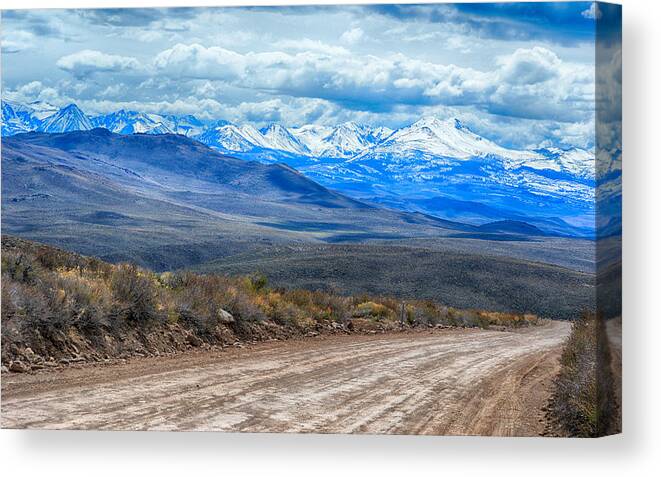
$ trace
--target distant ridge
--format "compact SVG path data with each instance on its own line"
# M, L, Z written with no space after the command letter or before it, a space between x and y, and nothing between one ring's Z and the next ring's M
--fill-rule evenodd
M502 220L481 225L477 228L481 231L486 232L500 232L521 234L533 236L543 236L547 234L537 227L526 222L510 220Z

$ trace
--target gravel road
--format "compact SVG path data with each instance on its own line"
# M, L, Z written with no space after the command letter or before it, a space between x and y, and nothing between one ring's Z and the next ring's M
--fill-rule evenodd
M567 322L552 322L520 331L446 330L364 336L335 336L259 344L238 350L193 352L171 357L134 359L125 364L86 367L26 375L6 373L2 376L2 426L6 428L148 430L195 430L200 431L362 433L463 435L539 435L544 429L544 413L563 342L571 329Z

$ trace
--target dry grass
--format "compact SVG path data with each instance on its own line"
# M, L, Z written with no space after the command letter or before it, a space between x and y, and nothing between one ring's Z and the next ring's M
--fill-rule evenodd
M575 321L561 357L561 370L556 380L556 387L551 406L552 416L564 435L580 437L597 437L607 435L612 432L613 418L615 406L613 391L613 379L610 364L610 351L603 321L593 313L585 313L579 320Z

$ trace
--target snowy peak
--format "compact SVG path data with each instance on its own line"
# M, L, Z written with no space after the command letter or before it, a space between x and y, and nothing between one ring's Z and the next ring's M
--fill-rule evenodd
M35 101L28 103L27 107L30 111L32 116L38 120L41 121L50 116L58 112L58 108L50 103L43 101Z
M313 156L319 156L321 151L323 151L326 147L324 140L328 136L333 132L333 129L329 127L311 124L289 129L290 133L302 144L308 149Z
M394 131L391 129L387 127L378 127L372 130L372 134L376 141L379 142L384 140L388 138Z
M42 123L38 129L41 131L51 133L57 133L81 130L90 130L94 127L88 117L75 104L71 104L63 108L53 115L46 118Z
M16 102L2 99L2 135L7 136L35 130L40 126L42 119L51 115L57 112L58 109L47 103L39 101L27 105Z
M76 104L69 105L61 109L42 101L37 101L26 104L12 101L3 100L3 122L2 135L11 135L31 131L56 132L65 132L79 130L85 130L95 127L104 128L116 133L125 134L143 133L150 134L162 134L173 133L192 137L201 134L205 129L205 124L193 115L162 115L121 109L121 110L89 118Z
M241 135L244 137L254 145L258 147L264 148L268 148L268 142L264 136L252 125L247 124L240 126L237 128Z
M539 149L535 151L541 154L552 162L554 166L554 170L567 173L584 179L595 180L596 161L594 152L573 147L574 148L564 149L553 147L549 148ZM530 166L534 167L534 163Z
M191 137L201 134L204 130L204 123L194 116L190 115L176 116L178 115L166 115L161 117L162 121L168 128L168 129L174 133L186 136Z
M302 155L310 155L309 149L286 128L278 124L272 124L260 131L251 125L239 126L220 121L219 126L208 129L196 138L201 142L221 150L233 152L249 152L261 150L271 150L280 151Z
M29 131L31 130L28 122L24 120L24 117L19 115L9 102L2 101L2 135L7 136Z
M435 117L430 116L422 118L411 125L400 129L391 134L373 150L368 152L381 153L387 152L408 155L413 153L464 160L478 157L497 156L504 159L521 160L538 158L538 154L533 152L519 151L504 148L487 139L474 133L459 120L455 118L441 120Z
M156 115L149 115L133 111L122 110L116 112L96 117L91 120L94 127L101 127L120 134L133 134L137 133L160 134L171 133L172 131L162 122L162 118Z
M375 140L369 128L352 122L347 122L336 127L331 134L324 138L325 147L320 151L320 155L331 157L341 157L348 158L364 150L374 144Z
M203 123L193 116L189 115L183 116L150 114L133 111L120 110L116 112L91 118L95 127L105 128L115 133L124 134L144 133L149 134L165 134L169 133L180 134L186 136L192 136L200 134L204 128Z
M258 146L257 143L261 143L264 139L258 131L252 127L241 127L231 124L217 127L206 131L196 138L201 142L212 147L226 151L241 152L247 152L255 150Z
M278 124L272 124L261 130L261 134L265 139L271 149L281 150L298 154L306 155L310 153L309 149L303 144L286 128Z

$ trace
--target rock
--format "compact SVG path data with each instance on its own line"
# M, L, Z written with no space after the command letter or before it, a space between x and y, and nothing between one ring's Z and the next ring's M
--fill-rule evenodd
M8 366L2 365L1 368L1 372L7 372L10 370L6 367Z
M8 370L13 372L20 373L25 373L30 371L30 366L20 361L12 361L9 365Z
M235 320L233 316L228 312L226 310L220 309L218 313L218 320L223 324L229 324L234 323Z
M27 347L23 352L23 356L30 362L34 361L36 357L36 356L33 350L29 347Z

